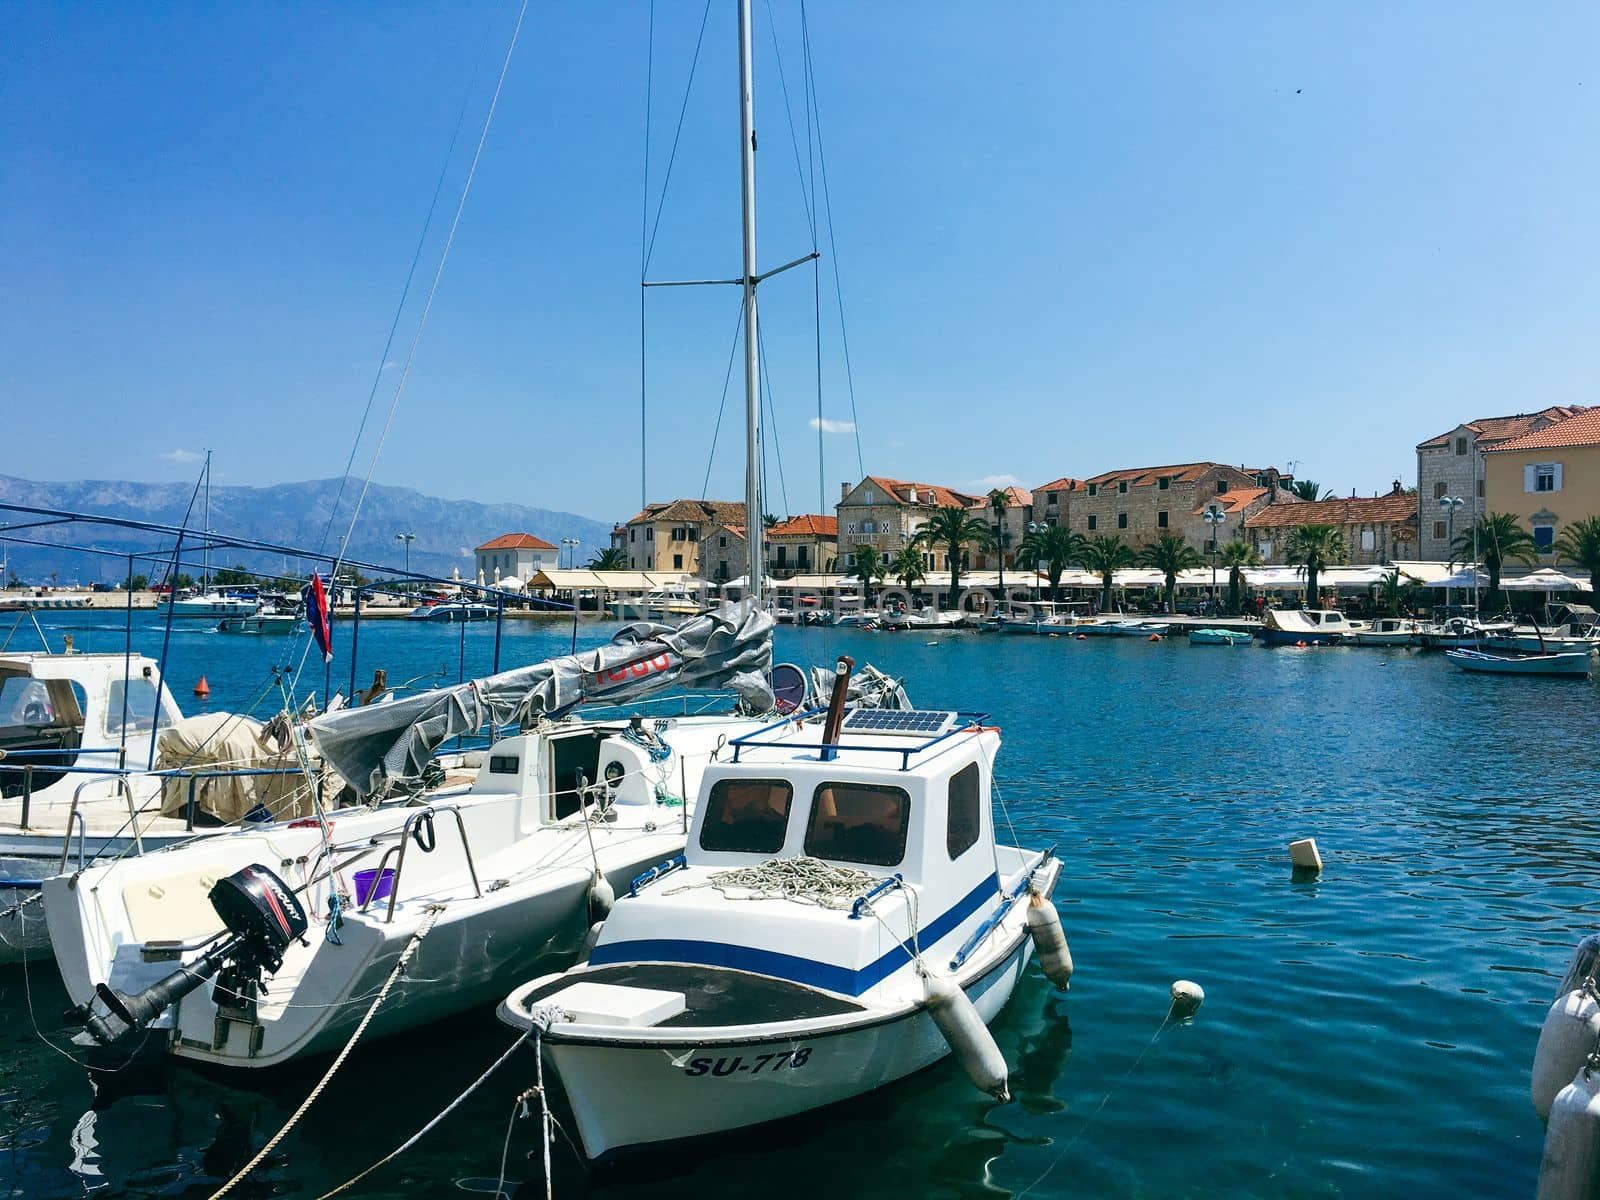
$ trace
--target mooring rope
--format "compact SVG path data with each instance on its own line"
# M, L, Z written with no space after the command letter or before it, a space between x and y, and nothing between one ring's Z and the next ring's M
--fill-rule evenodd
M352 1052L411 958L444 910L442 906L432 906L396 962L388 978L348 1041L313 1089L285 1123L250 1160L211 1196L209 1200L220 1200L253 1171L291 1131L329 1084Z
M683 884L665 891L666 895L708 886L722 892L726 898L737 900L783 899L835 910L848 910L863 893L882 883L883 879L866 871L832 865L816 858L802 856L791 859L771 859L754 866L713 872L702 882Z

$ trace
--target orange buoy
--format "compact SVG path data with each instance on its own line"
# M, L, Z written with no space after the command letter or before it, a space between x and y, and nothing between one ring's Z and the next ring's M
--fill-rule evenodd
M1150 642L1158 642L1162 641L1161 635L1152 633L1147 640Z
M1298 640L1295 644L1297 648L1306 648L1307 644L1304 640Z
M209 696L211 690L206 678L203 674L201 679L195 686L192 693L197 697L205 698Z
M1075 636L1077 640L1088 640L1088 635L1081 633Z

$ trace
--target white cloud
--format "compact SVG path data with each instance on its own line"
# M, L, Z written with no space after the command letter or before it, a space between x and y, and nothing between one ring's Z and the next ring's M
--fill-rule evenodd
M993 489L1002 489L1012 487L1023 487L1021 479L1013 474L996 474L983 477L973 482L972 486L973 490L986 492Z
M203 457L201 453L194 451L178 448L158 455L157 457L164 461L176 464L186 464L200 461Z
M855 432L856 427L854 422L824 418L811 418L808 423L811 429L820 431L826 434L846 434Z

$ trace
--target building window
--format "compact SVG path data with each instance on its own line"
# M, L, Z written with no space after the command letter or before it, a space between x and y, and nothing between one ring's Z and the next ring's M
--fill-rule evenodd
M1168 528L1169 516L1168 511L1164 510L1160 510L1157 514L1157 527L1163 529Z
M1216 493L1220 495L1228 492L1229 488L1229 483L1227 479L1218 479L1216 487Z
M727 539L726 535L719 535L719 548L725 548L727 544Z
M1481 478L1476 481L1476 496L1481 499L1485 496L1485 481Z
M1127 515L1124 511L1123 513L1118 513L1117 520L1117 527L1120 529L1126 529L1128 526L1128 519Z
M1533 483L1532 492L1553 492L1560 489L1560 468L1558 464L1538 464L1529 469Z
M1127 481L1118 481L1118 494L1126 494L1128 489L1128 485Z
M955 774L949 781L947 812L947 849L951 860L957 859L977 842L981 829L980 806L980 777L978 763L971 763Z
M1375 531L1369 529L1365 529L1360 532L1360 548L1365 551L1370 551L1375 549L1376 541Z
M777 556L776 561L779 566L787 566L786 557L787 547L780 544L777 548Z
M1458 436L1455 440L1455 454L1459 456L1463 456L1467 454L1468 446L1468 439L1463 436Z
M682 569L683 565L683 554L673 554L673 565L675 569Z
M876 522L872 520L861 522L861 532L864 534L873 534L877 532L877 526Z
M1092 497L1098 495L1098 485L1094 483L1087 484L1087 494Z
M637 562L635 556L629 555L629 566L633 569L637 569Z
M848 522L846 529L847 534L852 535L857 534L857 527L855 522Z
M687 537L689 542L697 542L698 538L698 532L697 528L691 527L687 531Z
M1541 554L1550 553L1553 549L1555 530L1554 525L1535 525L1532 529L1533 539L1536 547Z
M871 505L875 503L874 493L870 488L863 493L863 503L867 505Z
M1097 526L1097 517L1092 514L1087 517L1087 528L1090 532L1096 530Z
M1441 540L1447 537L1447 529L1446 522L1442 521L1435 521L1433 528L1433 537L1437 540Z
M1058 492L1052 491L1047 493L1047 505L1054 505L1058 503Z
M636 528L631 528L628 530L630 543L635 541L637 532Z
M1158 480L1158 490L1168 490L1170 486L1170 477L1162 476Z
M809 564L808 546L802 545L797 548L797 554L796 565L801 569L805 569ZM780 560L781 558L781 547L780 549Z
M646 527L646 542L653 542L653 526Z
M1437 481L1434 486L1434 498L1439 499L1445 497L1447 490L1447 483L1444 481Z

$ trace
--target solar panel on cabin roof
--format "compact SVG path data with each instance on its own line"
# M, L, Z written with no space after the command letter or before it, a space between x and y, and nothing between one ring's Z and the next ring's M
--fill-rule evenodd
M935 735L945 732L957 723L957 713L945 711L863 709L855 709L848 713L843 727L846 731L915 736Z

